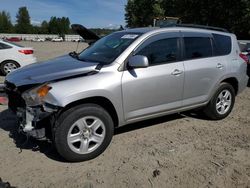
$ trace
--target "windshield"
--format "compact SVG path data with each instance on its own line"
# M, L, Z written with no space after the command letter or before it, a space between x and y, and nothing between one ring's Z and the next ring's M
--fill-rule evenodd
M130 44L140 36L140 34L136 33L117 32L119 33L114 33L102 38L95 43L93 45L86 49L81 53L79 55L78 59L84 61L93 62L97 62L105 64L108 64L113 62Z

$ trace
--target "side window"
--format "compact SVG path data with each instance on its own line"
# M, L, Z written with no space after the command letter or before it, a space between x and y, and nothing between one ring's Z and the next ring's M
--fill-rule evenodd
M211 57L212 55L212 48L211 41L209 37L184 37L185 51L185 59L191 59L202 58Z
M2 42L1 44L0 42L0 50L4 49Z
M12 48L12 47L0 42L0 50Z
M217 34L213 34L214 41L215 45L215 55L227 55L231 53L232 44L231 41L231 37L223 35Z
M162 64L166 63L173 62L177 61L179 56L178 53L178 38L165 38L167 39L163 39L156 41L155 41L149 44L137 52L136 55L143 55L147 57L150 65Z

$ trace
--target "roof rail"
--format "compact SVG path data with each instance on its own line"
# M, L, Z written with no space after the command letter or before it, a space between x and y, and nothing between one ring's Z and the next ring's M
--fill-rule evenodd
M162 27L182 27L193 28L208 29L212 30L225 32L229 33L229 31L227 29L218 27L208 26L204 25L190 24L170 24Z

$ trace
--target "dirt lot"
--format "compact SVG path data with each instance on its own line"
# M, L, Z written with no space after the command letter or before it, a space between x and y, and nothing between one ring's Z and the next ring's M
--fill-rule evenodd
M79 163L68 163L61 159L49 143L45 142L31 140L23 146L24 138L15 133L16 121L12 114L7 110L5 106L0 106L0 177L5 181L9 181L12 185L25 188L42 187L80 187L82 188L93 187L188 187L192 188L199 187L250 187L250 88L247 88L244 92L237 97L235 107L230 116L224 120L220 121L210 121L190 113L178 114L130 125L117 129L115 135L111 144L105 152L97 158L90 161ZM75 49L76 44L68 43L25 43L26 45L34 46L37 51L37 57L41 60ZM51 50L50 54L46 53Z

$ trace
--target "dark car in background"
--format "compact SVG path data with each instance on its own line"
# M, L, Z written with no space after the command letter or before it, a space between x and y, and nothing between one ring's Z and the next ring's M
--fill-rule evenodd
M247 74L250 78L250 42L240 41L239 42L240 49L242 53L240 54L242 54L242 58L244 58L247 63L248 67L247 65ZM250 80L249 78L249 82L250 84Z
M242 50L243 54L246 55L246 56L248 60L247 74L250 78L250 43L245 43L245 44Z

